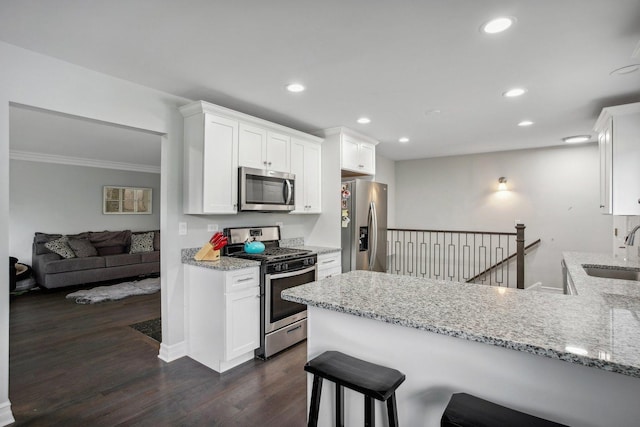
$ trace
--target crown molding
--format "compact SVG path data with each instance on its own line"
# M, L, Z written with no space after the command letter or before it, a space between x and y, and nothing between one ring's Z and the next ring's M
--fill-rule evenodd
M40 162L90 167L140 172L161 174L161 169L159 166L146 165L120 162L116 162L94 159L48 154L16 150L9 150L10 159L17 160Z

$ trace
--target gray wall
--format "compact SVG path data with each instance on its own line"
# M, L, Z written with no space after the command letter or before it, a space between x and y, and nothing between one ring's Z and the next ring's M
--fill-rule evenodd
M541 281L544 286L561 286L562 281L560 265L562 251L590 251L611 253L612 216L599 214L599 157L597 144L582 145L414 160L396 162L396 223L399 228L471 230L514 232L515 219L526 224L526 243L541 238L543 243L527 255L526 285ZM497 192L497 179L502 176L507 177L509 191Z
M395 162L376 153L376 170L375 181L387 184L388 186L388 201L387 224L388 227L395 227L395 220L396 222L395 211L396 202L395 193L395 184L396 180L395 175Z
M31 264L31 246L35 232L70 234L85 231L119 230L128 229L136 231L160 229L160 175L158 174L18 160L10 160L10 200L9 213L10 233L9 237L10 253L24 263ZM153 206L151 215L103 215L102 210L102 193L104 185L110 185L140 187L149 187L153 189Z

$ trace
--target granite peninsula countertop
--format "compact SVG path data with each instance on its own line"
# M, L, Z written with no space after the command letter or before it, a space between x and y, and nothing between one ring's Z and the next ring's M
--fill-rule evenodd
M442 281L364 271L355 271L285 290L282 294L284 299L334 311L529 353L640 378L640 285L633 282L589 277L582 269L582 264L605 265L616 260L601 255L567 252L564 257L579 294L569 295L493 287L482 285ZM625 267L634 268L637 264L625 263Z
M181 256L183 264L191 265L210 269L227 271L260 266L260 262L258 261L222 256L221 256L219 260L213 261L197 261L192 258L201 248L188 248L186 249L182 249Z

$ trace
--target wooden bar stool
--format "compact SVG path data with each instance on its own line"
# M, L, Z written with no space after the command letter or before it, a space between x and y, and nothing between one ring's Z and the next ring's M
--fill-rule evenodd
M441 419L441 427L503 427L507 426L530 427L567 427L567 426L537 417L502 406L466 393L457 393L452 395L449 403Z
M336 384L336 411L335 416L336 426L344 426L344 395L343 386L363 394L365 401L365 427L375 426L375 415L373 399L379 400L387 403L388 418L390 427L398 427L398 421L395 391L405 379L405 375L396 370L361 360L336 351L327 351L306 363L304 370L314 375L308 426L317 427L322 384L324 378Z

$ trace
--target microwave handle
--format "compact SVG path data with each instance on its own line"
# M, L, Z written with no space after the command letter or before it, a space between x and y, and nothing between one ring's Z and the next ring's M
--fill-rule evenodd
M288 205L290 204L292 196L292 187L291 182L289 179L285 179L285 204Z

